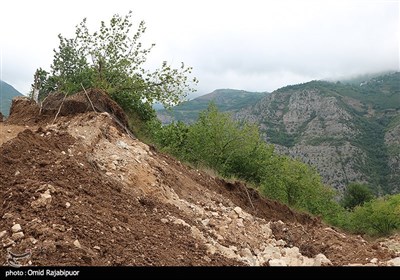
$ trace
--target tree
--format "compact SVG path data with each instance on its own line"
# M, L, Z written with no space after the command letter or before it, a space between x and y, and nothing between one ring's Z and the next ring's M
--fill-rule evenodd
M373 199L374 197L372 192L368 186L364 184L356 183L352 183L347 186L347 187L344 193L341 203L342 204L344 208L351 210L355 208L356 206L361 205Z
M115 14L107 25L103 20L98 31L91 33L88 28L86 18L76 27L75 38L66 38L59 34L59 47L54 52L54 57L50 72L45 81L53 86L43 87L41 83L34 82L34 88L43 91L47 94L56 90L71 94L82 90L82 86L86 88L94 87L102 89L109 93L126 111L135 111L144 104L148 104L144 114L148 113L148 109L153 102L157 100L167 107L177 103L189 92L194 90L193 86L197 83L196 77L189 81L189 77L193 68L185 66L183 62L179 68L174 68L164 61L159 68L153 71L145 70L144 65L148 55L155 45L145 48L140 41L141 37L146 31L144 20L140 22L136 32L132 32L131 11L125 17Z

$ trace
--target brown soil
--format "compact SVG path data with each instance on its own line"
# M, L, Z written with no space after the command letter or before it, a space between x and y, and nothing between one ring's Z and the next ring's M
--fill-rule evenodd
M27 249L32 249L31 265L178 265L216 265L220 266L249 265L235 253L246 247L254 254L267 243L281 239L285 241L287 248L298 247L302 255L312 258L322 252L335 265L344 265L352 263L366 264L373 258L378 258L380 265L395 255L377 243L368 242L359 237L339 232L325 225L317 219L303 213L299 213L277 202L261 197L259 193L240 182L229 182L184 165L169 156L160 153L126 134L120 125L126 125L126 117L120 108L99 91L87 91L97 111L109 113L93 113L85 93L65 99L59 116L54 120L64 96L56 95L48 99L39 114L40 107L25 98L14 99L10 116L5 123L0 123L0 194L2 201L0 212L0 232L7 231L2 242L11 237L13 224L20 224L24 235L11 246L5 245L0 250L0 263L7 266L7 246L14 252L22 252ZM263 227L268 222L274 236L261 233ZM41 200L46 193L52 198L41 205ZM234 212L238 206L244 211L243 216ZM218 250L214 252L209 248L215 245Z

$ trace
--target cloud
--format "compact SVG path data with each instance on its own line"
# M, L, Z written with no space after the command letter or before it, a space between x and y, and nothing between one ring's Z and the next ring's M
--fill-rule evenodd
M54 1L45 7L44 1L7 1L5 17L0 18L0 25L9 27L0 31L0 45L3 55L2 76L10 82L21 85L17 88L26 92L31 82L29 78L37 67L48 67L52 59L52 49L57 47L57 33L73 36L74 27L83 17L87 17L90 27L97 27L100 20L108 20L115 12L124 14L132 9L136 20L144 19L148 27L143 41L148 44L155 42L157 46L149 57L148 66L154 68L164 60L170 61L177 66L182 61L194 67L194 73L200 80L198 92L205 93L217 88L234 88L261 91L270 91L288 84L303 82L313 79L333 78L387 70L399 70L399 1L366 1L351 0L333 1L267 1L263 0L233 1L217 0L190 1L176 0L162 1L150 0L133 2L116 0L100 2L82 1ZM19 21L15 20L16 11L20 13Z

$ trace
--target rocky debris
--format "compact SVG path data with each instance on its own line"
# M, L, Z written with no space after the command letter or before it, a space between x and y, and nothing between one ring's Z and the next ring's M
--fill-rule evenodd
M70 208L71 205L68 201L67 203L66 201L65 206L67 209Z
M269 266L287 266L286 262L284 260L280 259L273 259L268 261Z
M3 248L7 248L15 244L15 241L9 238L6 238L6 239L2 241Z
M2 217L2 219L8 219L13 217L14 216L10 213L5 213Z
M318 254L315 258L314 262L314 266L327 266L332 265L332 263L325 255L320 253L321 254Z
M15 224L11 227L11 231L14 233L16 233L22 231L22 228L20 224Z
M25 236L23 232L16 232L12 234L11 239L15 240L13 241L19 240L23 238Z
M76 239L73 243L74 246L80 249L82 248L82 247L79 241L77 240Z
M1 239L7 235L7 231L5 230L3 231L1 231L0 234L0 239Z
M45 193L40 194L40 196L38 199L31 202L31 207L34 208L40 208L42 207L49 208L52 201L52 197L50 193L50 191L49 189L44 192Z
M395 257L397 258L394 258L388 261L387 264L391 266L400 266L400 257Z

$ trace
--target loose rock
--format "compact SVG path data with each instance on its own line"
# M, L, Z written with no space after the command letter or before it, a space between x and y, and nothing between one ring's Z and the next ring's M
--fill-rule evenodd
M314 266L325 266L332 265L331 261L323 254L318 254L315 258L314 262Z
M0 234L0 239L1 239L7 235L7 231L5 230L3 231L1 231Z
M24 233L22 232L15 232L17 233L13 233L11 237L14 241L21 239L24 237Z
M278 259L271 259L273 260L269 260L268 264L270 265L268 266L287 266L286 262L284 260Z
M75 240L73 243L73 245L80 249L82 248L81 244L80 243L78 240Z
M22 228L20 224L16 224L11 227L11 231L14 233L18 233L16 232L22 231Z
M15 244L14 240L10 239L11 238L7 238L2 242L3 248L7 248L13 245L14 244Z
M400 266L400 257L395 257L397 258L392 259L387 262L388 265L393 266Z

